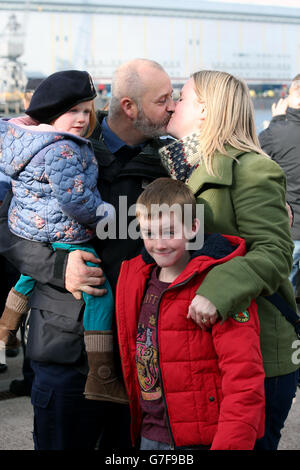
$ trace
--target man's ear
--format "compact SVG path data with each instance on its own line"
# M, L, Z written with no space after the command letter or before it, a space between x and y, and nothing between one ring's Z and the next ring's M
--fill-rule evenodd
M300 94L296 93L292 93L288 95L287 100L288 106L292 108L299 109L300 107Z
M137 116L138 111L136 103L130 98L126 96L120 100L120 105L123 111L127 117L131 120L135 120Z

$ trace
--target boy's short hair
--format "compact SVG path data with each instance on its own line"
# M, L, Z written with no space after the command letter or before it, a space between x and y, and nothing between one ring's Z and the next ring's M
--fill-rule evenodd
M185 213L185 206L189 206L193 221L196 217L196 199L191 189L186 184L181 181L173 179L169 177L163 177L155 180L147 186L145 190L142 192L137 201L137 206L136 215L138 219L142 214L142 209L145 209L149 218L159 216L164 212L161 209L162 206L166 206L170 208L175 205L179 207L183 218ZM184 223L185 221L182 218L182 222Z

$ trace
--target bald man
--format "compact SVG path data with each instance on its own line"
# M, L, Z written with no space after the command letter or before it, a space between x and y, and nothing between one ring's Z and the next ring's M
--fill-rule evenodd
M115 72L112 83L112 94L107 118L103 112L98 112L98 125L90 140L92 142L99 167L99 189L104 200L114 205L118 223L121 216L125 216L123 226L128 226L135 216L128 217L123 211L120 215L120 208L125 207L125 200L120 201L120 197L126 196L126 208L132 207L141 192L149 182L158 177L166 174L161 165L158 150L162 145L166 145L166 141L158 138L166 134L166 128L175 106L172 96L172 87L169 77L161 66L156 62L144 59L136 59L124 64ZM115 289L121 263L124 259L134 257L141 246L138 240L133 240L122 233L120 238L100 240L97 247L102 261L101 265L105 274ZM78 259L87 259L86 255L79 252L74 252L73 258L69 257L66 274L65 285L68 291L73 293L77 298L81 298L81 290L94 295L99 295L99 289L91 287L102 281L100 270L96 268L89 268ZM119 233L119 224L117 223L116 232ZM88 255L89 262L94 260Z
M174 110L174 103L172 99L172 88L170 79L162 67L157 63L153 61L142 59L136 59L121 66L115 73L112 84L112 94L110 102L108 117L108 123L111 129L125 142L129 145L136 145L144 142L150 138L154 138L165 135L167 125L171 115Z
M84 399L83 393L88 369L83 339L82 316L83 303L80 296L82 291L95 295L103 295L105 291L96 287L104 282L103 271L110 282L114 291L122 260L138 255L142 246L141 239L129 237L127 230L135 216L128 216L129 210L145 187L157 177L166 176L158 154L159 148L168 142L159 138L166 133L166 128L174 108L170 78L158 63L144 59L136 59L122 65L114 74L112 85L112 93L108 115L98 111L98 124L91 138L99 169L98 187L103 200L115 206L117 223L107 238L104 229L97 230L97 237L93 240L95 248L101 259L101 267L88 267L86 261L100 262L90 254L80 250L69 253L62 251L54 252L47 246L16 237L9 232L7 225L7 210L9 203L8 198L1 209L1 227L0 252L15 265L20 272L31 276L38 281L31 297L31 309L27 351L35 376L32 389L32 402L34 409L34 441L36 450L81 450L94 449L96 445L107 452L113 449L131 448L128 405ZM116 341L116 374L106 370L106 381L114 380L122 373L118 367L118 354ZM103 373L100 380L105 380Z

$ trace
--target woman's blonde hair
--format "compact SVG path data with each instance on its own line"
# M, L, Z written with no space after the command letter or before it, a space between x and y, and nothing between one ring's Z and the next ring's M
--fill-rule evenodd
M213 157L216 152L229 156L224 145L230 145L236 149L247 152L252 151L267 156L261 149L256 132L253 106L248 87L244 81L237 78L226 72L216 71L204 70L194 73L192 76L195 87L195 91L200 101L205 103L207 110L207 115L201 127L200 137L199 141L200 151L207 170L210 174L214 174L213 167Z

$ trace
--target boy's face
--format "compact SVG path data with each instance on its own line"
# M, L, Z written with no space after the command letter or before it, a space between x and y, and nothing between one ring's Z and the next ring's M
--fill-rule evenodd
M156 217L149 219L141 214L139 218L140 228L146 250L160 267L163 268L179 266L183 263L186 263L189 258L189 254L186 249L186 244L190 238L196 233L190 231L190 234L185 234L184 226L181 220L173 213L169 214L163 214L159 217Z
M53 126L57 131L62 132L66 132L74 134L80 136L84 136L88 128L93 104L93 100L77 104L65 113L60 116L54 121Z

